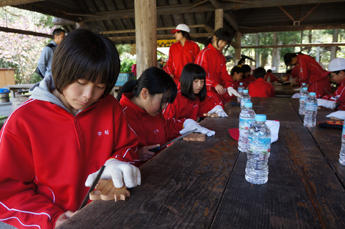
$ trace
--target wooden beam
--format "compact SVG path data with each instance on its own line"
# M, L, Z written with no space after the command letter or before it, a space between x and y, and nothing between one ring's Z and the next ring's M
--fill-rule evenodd
M135 33L135 29L128 29L124 30L112 30L100 32L102 34L113 34L130 33ZM190 28L204 28L206 31L210 33L214 31L207 25L203 24L197 24L195 25L189 25ZM175 27L159 27L161 28L157 28L157 31L171 30L177 28Z
M215 12L215 24L214 26L215 30L220 29L218 28L223 28L223 23L224 13L223 9L216 9Z
M227 22L232 26L235 31L238 31L239 29L239 28L238 24L233 16L228 13L224 13L224 17ZM215 7L214 8L218 9L222 9L223 8L219 2L217 1L219 0L210 0L211 4Z
M273 26L253 27L247 27L241 26L240 29L243 34L251 33L268 32L290 31L310 30L315 29L343 29L345 28L345 24L320 24L318 25L305 25L295 26L291 25L287 26Z
M133 41L135 40L135 36L110 36L109 39L115 42L120 42ZM211 33L197 33L189 35L193 38L204 38L208 37L212 35ZM169 39L173 37L169 34L157 34L157 39Z
M277 48L294 47L324 47L341 46L345 46L345 43L313 43L309 44L291 44L273 45L258 45L242 46L242 48L250 49L263 48Z
M42 0L1 0L0 3L0 7L8 6L12 6L21 5L33 3L38 2L44 1Z
M48 34L42 33L31 31L16 29L5 27L0 27L0 31L11 33L15 33L19 34L30 35L42 37L52 38L52 35Z

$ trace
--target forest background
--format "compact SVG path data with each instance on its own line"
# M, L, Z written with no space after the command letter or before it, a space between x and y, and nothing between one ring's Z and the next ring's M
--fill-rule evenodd
M16 83L34 83L41 80L33 73L36 67L38 59L43 48L51 39L41 37L12 33L0 32L0 68L11 68L15 69L15 77ZM331 58L338 57L345 58L345 45L338 47L304 47L268 48L260 48L252 49L242 48L242 54L251 57L256 62L246 61L253 68L262 66L275 72L285 72L286 70L283 60L284 54L288 52L302 52L312 56L326 68ZM345 42L345 29L339 29L337 30L313 30L269 33L249 34L242 35L241 44L243 46L259 45L317 43ZM50 34L56 27L53 22L54 17L12 7L2 7L0 10L0 26L24 30L28 30L38 32ZM135 63L135 45L125 44L117 45L122 64L121 69L122 72L129 72L132 64ZM229 59L228 67L229 71L236 64L233 57L235 52L233 47L230 47L225 54ZM168 57L164 52L159 51L156 59L166 61ZM203 43L199 47L204 48Z

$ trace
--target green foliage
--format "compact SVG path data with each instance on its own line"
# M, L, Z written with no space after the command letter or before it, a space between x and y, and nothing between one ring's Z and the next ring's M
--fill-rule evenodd
M38 22L35 23L36 26L40 26L52 28L54 25L53 20L53 16L47 15L40 15L39 20L38 18Z
M123 59L121 62L120 72L123 73L131 73L131 68L134 63L135 65L135 60L129 59L125 58L127 59Z

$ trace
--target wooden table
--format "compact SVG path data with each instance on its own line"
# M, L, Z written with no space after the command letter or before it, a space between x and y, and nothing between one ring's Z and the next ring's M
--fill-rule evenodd
M255 113L265 113L269 119L281 120L281 127L278 141L272 145L269 163L269 178L268 183L261 185L254 185L247 182L244 177L246 161L246 155L237 151L237 142L229 137L228 128L238 127L239 107L227 106L227 111L231 113L229 118L205 119L202 124L208 128L216 130L216 135L207 139L205 143L189 143L180 141L165 150L141 167L142 175L142 185L132 190L130 199L124 202L102 201L94 201L75 215L60 228L195 228L333 228L345 228L345 194L344 183L345 169L336 163L340 146L340 130L332 129L305 128L295 108L296 104L292 99L282 98L253 99ZM330 141L333 147L321 146L326 141ZM332 140L327 134L331 132Z
M16 93L21 92L19 93L27 92L35 85L33 84L18 84L14 85L9 85L7 86L11 92L12 96L12 98L15 98L16 97Z
M273 85L275 92L275 96L278 97L283 97L290 98L293 94L299 92L293 89L297 88L298 87L293 87L289 84L284 84L286 85L281 84L277 85L278 84L273 84Z

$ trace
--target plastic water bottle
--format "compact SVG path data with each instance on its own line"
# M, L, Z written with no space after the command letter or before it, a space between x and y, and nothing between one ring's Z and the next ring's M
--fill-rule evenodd
M345 166L345 119L344 121L342 133L342 142L341 149L339 155L339 162L340 164Z
M317 106L316 92L310 92L308 97L306 101L305 109L304 124L305 127L315 127L316 125Z
M308 94L307 87L302 87L300 90L299 106L299 113L300 115L304 115L305 113L305 104L308 97Z
M241 101L241 109L244 109L244 104L247 102L251 102L250 97L248 93L248 91L249 90L245 89L244 88L243 93Z
M244 85L243 87L243 82L240 82L238 88L237 89L238 93L242 96L243 95ZM240 103L241 103L241 97L237 97L237 102Z
M258 114L255 117L255 121L249 130L248 141L249 139L249 149L247 153L247 162L245 172L245 179L249 182L255 184L263 184L267 182L268 178L268 161L270 154L271 136L269 128L265 124L266 119L266 115Z
M248 134L250 126L254 123L255 117L255 113L252 108L252 103L248 102L245 105L244 109L241 110L239 117L239 132L238 149L242 152L247 152L248 150Z

